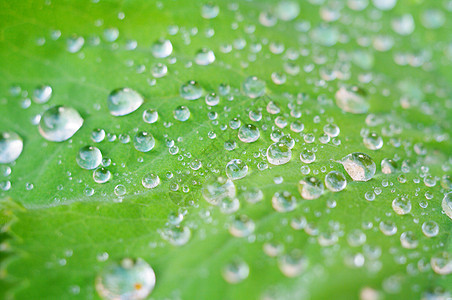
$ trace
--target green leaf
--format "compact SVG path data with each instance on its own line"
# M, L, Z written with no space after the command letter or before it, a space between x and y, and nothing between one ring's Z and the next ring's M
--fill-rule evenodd
M0 165L1 209L2 213L1 296L22 299L98 299L94 280L107 266L124 258L141 258L151 265L157 277L151 299L336 299L415 298L450 295L451 269L443 275L431 269L431 259L444 252L452 256L451 220L441 207L445 193L450 192L451 156L452 75L451 8L449 3L400 0L392 10L381 10L382 1L373 1L362 11L356 10L358 1L310 1L287 2L259 1L217 2L220 12L213 20L201 17L204 2L166 1L25 1L0 3L0 132L14 131L23 139L24 149L16 162ZM239 158L249 167L246 177L234 181L241 208L231 214L205 201L201 189L218 177L226 177L226 163ZM37 122L44 111L57 104L75 108L85 121L70 140L58 143L45 140L39 132ZM297 186L306 172L322 181L330 170L346 174L347 188L337 193L326 189L320 198L310 201L302 198ZM113 178L101 185L93 180L93 171L80 168L75 159L80 148L89 145L96 146L112 163L107 167ZM352 181L338 160L353 152L366 152L377 165L377 174L367 182ZM128 87L144 96L144 104L128 116L114 117L107 108L107 98L114 89ZM366 114L346 113L336 103L335 94L342 86L358 86L365 92L370 108ZM265 155L277 130L296 139L290 163L272 166ZM238 284L227 283L221 272L234 259L246 262L250 274ZM190 238L177 247L164 238L174 216L184 215L180 228L190 231ZM254 144L241 142L233 119L259 127L260 137ZM271 205L274 194L288 191L297 199L294 211L280 213ZM242 84L250 75L266 81L265 95L251 99ZM135 134L145 130L155 137L155 148L145 153L135 150L133 143ZM192 79L203 87L203 97L192 102L180 96L180 87ZM235 218L244 215L251 219L256 229L244 238L231 231ZM152 54L153 43L163 37L171 41L174 50L168 58L155 58ZM283 259L299 251L307 265L291 278ZM416 28L407 36L397 34L399 16L411 14ZM370 151L362 141L367 129L383 138L383 148ZM52 98L42 105L31 99L36 88L43 85L52 87ZM397 215L392 206L393 199L404 196L413 206L407 215ZM204 47L215 53L215 61L207 66L197 64L195 56ZM154 190L143 187L142 179L148 172L159 176L161 182ZM191 116L185 123L173 118L174 110L181 105L190 108ZM330 123L339 125L340 135L325 142L324 126ZM144 123L142 116L144 109L157 109L159 118L155 124ZM399 165L391 175L381 172L382 159L393 159ZM85 42L79 51L70 54L67 41L82 36ZM256 204L246 201L246 193L259 188L264 198ZM400 242L406 232L412 232L418 247L410 249ZM429 238L421 226L434 220L440 232ZM157 62L167 65L168 73L160 79L151 73ZM317 159L309 165L298 158L306 149L314 151ZM208 106L203 98L214 91L221 98L218 106ZM90 138L95 129L104 129L108 135L100 144ZM267 10L275 15L276 24L267 28L265 19ZM393 222L398 232L389 236L383 222ZM283 20L292 12L298 6L301 13L293 20ZM118 39L109 42L109 29L118 29ZM232 88L228 95L220 95L220 84ZM262 119L252 121L248 115L261 111ZM305 130L297 132L291 123L302 122ZM230 152L224 143L235 142L236 148ZM127 50L131 40L138 42L135 50ZM282 250L273 257L269 245ZM275 114L271 104L276 102L281 111ZM125 186L125 194L118 193L118 185ZM277 84L282 73L286 83ZM298 229L293 220L301 222Z

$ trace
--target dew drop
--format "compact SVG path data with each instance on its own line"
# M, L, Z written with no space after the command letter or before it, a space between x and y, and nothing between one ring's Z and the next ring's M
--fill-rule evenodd
M236 194L236 188L233 182L229 179L222 177L212 178L209 180L207 180L202 189L202 194L205 200L209 203L213 205L218 205L223 198L227 197L234 198Z
M260 136L260 134L259 129L255 126L251 124L247 124L240 127L238 133L238 137L242 142L247 143L251 143L257 141L257 140Z
M52 94L52 87L48 85L40 85L42 86L38 86L33 92L33 100L37 103L45 103L51 98Z
M21 137L17 133L9 131L10 132L0 132L0 163L10 163L14 161L19 157L22 152L23 148L23 141Z
M442 202L442 208L446 214L451 220L452 218L452 192L448 192L450 193L445 194L443 199Z
M243 260L239 259L235 259L224 266L222 270L222 275L225 281L231 284L236 284L241 282L246 279L249 275L249 266Z
M83 119L80 115L74 108L63 106L55 106L48 109L42 114L39 125L39 131L42 136L47 140L57 142L65 141L71 137L80 129L83 124Z
M143 121L150 124L155 123L158 119L158 112L154 109L146 109L143 113Z
M286 191L281 191L283 192L277 192L273 195L272 200L272 206L276 211L281 212L288 212L293 211L296 207L296 199L290 192Z
M163 58L167 57L172 54L173 48L172 44L169 40L165 39L160 39L155 42L154 43L151 48L152 54L157 58Z
M324 185L322 181L315 177L306 177L298 183L298 189L303 199L310 200L316 199L318 198L323 194L324 190Z
M335 95L336 101L337 106L344 111L355 114L362 114L368 111L370 106L367 100L367 95L365 91L358 87L354 86L352 87L342 87L337 91Z
M189 108L185 106L179 106L173 111L173 115L175 119L182 122L187 121L190 117L191 114Z
M268 162L271 164L276 165L281 165L289 162L291 158L291 151L289 147L283 143L278 142L273 144L269 146L266 153Z
M77 163L81 168L90 170L96 168L101 164L102 160L102 154L100 150L96 147L92 146L83 146L79 151L76 158Z
M330 171L325 177L325 185L330 191L334 192L338 192L344 190L347 185L347 181L343 173L342 172L334 171Z
M232 180L237 180L243 178L247 175L249 169L245 162L239 159L234 159L227 163L226 168L226 175Z
M156 188L160 183L160 177L152 173L147 173L149 174L144 175L142 179L142 184L145 188L150 189Z
M136 110L142 105L144 101L142 96L137 92L132 89L128 88L120 88L112 91L108 97L107 101L107 105L110 112L113 116L122 116L130 114Z
M110 264L103 269L96 278L95 283L96 290L101 298L110 300L119 299L145 299L151 293L154 288L156 280L155 274L153 269L147 262L140 258L136 259L124 258L119 264L117 263Z
M245 94L251 98L256 98L261 96L264 95L266 86L265 81L261 80L255 76L250 76L245 79L243 83L243 90Z
M136 134L133 141L135 149L141 152L147 152L153 149L155 145L155 140L152 134L149 133L144 131L141 131Z
M394 199L392 203L392 207L395 213L396 213L399 215L404 215L410 213L412 207L411 202L408 198L402 196Z
M212 64L215 60L215 55L213 51L207 48L202 48L196 53L195 58L195 63L199 65L207 65Z
M194 100L198 99L202 96L203 92L203 89L199 83L195 81L192 80L180 86L180 93L181 97L187 100Z
M372 179L375 174L376 170L376 166L374 162L371 157L364 153L355 152L348 155L344 157L339 161L344 167L349 176L355 181L367 181Z
M100 167L93 172L93 178L96 183L104 183L108 182L111 178L111 172L107 169L103 167Z

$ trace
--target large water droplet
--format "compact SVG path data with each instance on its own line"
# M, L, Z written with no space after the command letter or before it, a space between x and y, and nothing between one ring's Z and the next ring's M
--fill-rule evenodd
M248 124L241 126L238 132L238 137L242 142L249 143L255 142L260 136L260 134L259 129L255 126L251 124Z
M81 168L85 169L89 169L89 170L97 168L101 163L102 161L102 154L100 150L96 147L92 146L83 146L79 151L76 158L77 163Z
M267 152L267 159L270 164L277 165L281 165L289 162L291 158L291 152L290 148L286 145L282 143L278 142L273 144L268 147Z
M14 161L19 157L22 152L23 148L23 140L19 135L14 132L0 132L0 163L10 163Z
M52 87L48 85L40 85L42 86L38 86L33 92L33 100L37 103L43 103L47 102L50 98L52 94Z
M324 186L323 182L319 179L315 177L306 177L305 179L301 180L298 184L298 189L302 198L306 199L307 200L311 200L319 198L323 193L324 191Z
M452 218L452 192L448 192L450 193L445 194L443 199L442 202L442 208L446 214L451 220Z
M227 163L226 168L226 173L228 177L232 180L237 180L242 178L246 176L248 172L248 167L245 162L239 159L234 159Z
M239 259L235 259L224 266L222 270L222 275L225 280L229 283L234 284L241 282L247 278L249 274L249 268L247 264L243 260Z
M142 185L146 188L148 189L152 189L156 187L160 184L160 177L152 173L147 173L149 174L144 175L142 179Z
M39 127L39 131L42 136L47 140L57 142L65 141L71 137L80 129L83 124L84 120L80 115L74 108L63 106L54 106L45 111L42 115L40 120Z
M367 181L373 178L375 174L376 170L376 166L374 162L371 157L364 153L355 152L348 155L343 158L339 161L344 167L344 168L351 178L355 181Z
M235 216L231 223L229 228L229 232L235 237L244 237L248 236L252 233L254 232L255 226L254 222L248 216L244 215L237 215L239 216Z
M213 51L207 48L202 48L197 52L195 56L195 60L196 64L201 65L208 65L214 62L215 60L215 55Z
M245 79L243 83L243 90L245 94L251 98L256 98L261 96L264 95L266 86L265 81L261 80L255 76L250 76Z
M176 120L181 121L183 122L188 120L191 114L189 108L185 106L179 106L173 111L173 115Z
M201 16L206 19L212 19L218 16L220 9L218 5L211 3L207 3L201 6Z
M157 58L163 58L167 57L172 54L173 48L173 47L170 41L165 39L160 39L155 42L154 43L151 48L152 54Z
M105 183L109 181L111 177L111 172L107 169L103 167L100 167L93 172L93 178L96 183Z
M296 207L296 199L290 192L286 191L281 191L283 192L277 192L273 195L272 200L272 205L275 210L279 212L288 212L293 211Z
M430 263L431 263L432 270L436 273L442 275L447 275L452 273L452 258L450 253L446 251L444 251L434 255L431 259Z
M184 84L180 87L180 96L187 100L194 100L198 99L202 96L203 92L203 88L202 87L198 82L191 80Z
M392 207L394 211L395 212L399 215L403 215L407 214L411 211L412 205L411 206L411 201L406 197L401 196L394 199L392 203Z
M213 205L218 205L223 198L227 197L234 198L236 194L236 188L233 182L229 179L222 177L212 178L205 183L202 189L202 194L206 201Z
M353 85L352 87L342 87L337 91L335 95L336 101L337 106L344 111L355 114L362 114L368 111L370 106L367 100L367 96L366 92L362 89Z
M334 192L338 192L342 190L347 186L347 182L345 177L343 173L342 172L334 171L330 171L325 177L325 185L329 190Z
M152 134L149 133L144 131L141 131L136 134L133 141L135 149L141 152L147 152L153 149L155 144L155 140Z
M131 113L138 109L142 105L144 101L142 96L137 92L132 89L128 88L120 88L112 91L108 97L107 104L111 114L114 116L123 116Z
M156 279L155 274L151 266L145 261L139 258L135 260L129 258L125 258L119 263L113 263L104 268L96 278L96 282L95 286L97 291L101 298L110 300L121 299L145 299L151 292L154 288Z

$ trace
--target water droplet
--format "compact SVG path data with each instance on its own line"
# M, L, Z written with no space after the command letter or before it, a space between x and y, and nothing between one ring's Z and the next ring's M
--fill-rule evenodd
M336 101L337 106L344 111L355 114L362 114L368 111L370 106L367 100L367 96L366 92L362 89L353 85L352 87L342 87L337 91L335 95Z
M184 226L172 226L172 227L161 229L160 233L163 239L167 241L174 246L182 246L186 244L190 239L191 235L191 231L188 227Z
M146 109L143 113L143 121L150 124L155 123L158 119L158 112L154 109Z
M278 142L273 144L268 147L267 152L267 159L270 164L277 165L281 165L289 162L291 158L291 152L290 148L286 145L282 143Z
M249 276L249 267L243 260L239 259L235 259L224 266L222 270L222 275L225 280L226 281L231 284L236 284L243 281L244 280Z
M261 96L264 95L266 86L265 81L261 80L255 76L250 76L245 79L243 83L243 90L245 94L251 98L256 98Z
M100 150L96 147L92 146L83 146L79 151L76 158L77 163L81 168L85 169L89 169L89 170L97 168L101 163L102 161L102 154Z
M424 235L430 238L433 237L437 236L439 232L439 228L438 224L434 221L430 220L431 221L427 221L422 224L422 231Z
M329 123L330 124L326 124L323 128L324 133L328 135L330 137L336 137L338 136L340 132L340 128L337 125Z
M96 183L104 183L108 182L111 178L111 172L107 169L103 167L100 167L93 172L93 178Z
M444 251L434 255L431 259L430 263L433 271L438 274L443 275L448 275L452 273L452 258L450 253L446 251Z
M206 19L212 19L218 16L220 9L218 5L211 3L207 3L201 6L201 16Z
M374 162L371 157L364 153L355 152L348 155L343 158L339 161L344 167L349 176L355 181L367 181L373 178L375 174L376 170L376 166Z
M387 174L391 174L395 172L396 172L397 166L396 162L394 160L384 158L381 162L381 169L382 173Z
M248 171L248 167L245 162L239 159L234 159L227 163L226 168L226 175L232 180L237 180L243 178L247 175Z
M103 141L105 138L106 134L104 130L102 129L94 129L91 134L91 138L94 142L98 143Z
M156 188L160 183L160 177L152 173L147 173L149 174L144 175L142 179L142 184L145 188L150 189Z
M179 106L173 111L173 115L176 120L181 121L183 122L188 120L191 114L189 108L185 106Z
M298 184L298 189L302 198L306 199L307 200L311 200L319 198L323 193L324 191L324 185L322 181L315 177L305 177L305 179L301 180Z
M234 218L231 223L229 228L229 232L235 237L244 237L248 236L252 233L254 232L255 226L254 222L248 216L244 215L239 215L235 217Z
M52 87L48 85L40 85L42 86L38 86L33 92L33 100L37 103L45 103L49 100L52 95Z
M151 48L152 54L157 58L163 58L167 57L172 54L173 48L173 47L170 41L165 39L160 39L155 42L154 43Z
M257 140L260 136L260 134L259 129L255 126L251 124L248 124L241 126L238 132L238 137L242 142L247 143L251 143L257 141Z
M209 93L211 94L206 95L205 100L206 104L210 106L214 106L218 105L220 100L219 96L214 93Z
M133 141L135 149L141 152L147 152L153 149L155 145L155 140L152 134L149 133L144 131L141 131L136 134Z
M301 151L300 156L300 160L304 163L309 164L315 161L316 157L315 153L310 150L306 149L305 149Z
M387 236L391 236L397 233L397 227L394 222L387 220L385 221L381 221L379 225L381 232Z
M191 80L184 84L180 87L180 93L181 97L187 100L194 100L198 99L202 96L203 92L203 89L199 83L195 81Z
M296 199L290 192L286 191L281 191L283 192L277 192L273 195L272 200L272 205L275 210L279 212L288 212L292 211L296 208L297 202L296 204Z
M209 203L213 205L218 205L223 198L227 197L234 198L236 194L236 188L233 182L229 179L222 177L212 178L205 183L202 189L202 194L205 200Z
M302 271L306 269L308 262L307 260L297 248L288 253L283 255L278 258L278 265L281 272L287 277L294 277L300 275Z
M330 191L334 192L338 192L344 190L347 185L347 181L343 173L342 172L334 171L330 171L325 177L325 185Z
M383 140L378 134L374 132L370 132L363 138L363 142L366 148L372 150L377 150L382 148L383 144Z
M110 112L113 116L123 116L131 113L138 109L142 105L144 101L142 96L137 92L132 89L128 88L120 88L112 91L108 97L107 102L108 108Z
M85 42L84 38L75 35L70 37L66 40L66 44L67 50L71 53L75 53L79 51L83 46Z
M408 214L411 210L412 207L411 202L408 198L402 196L394 199L392 203L392 207L394 211L395 212L399 215L403 215Z
M419 243L419 242L416 236L413 232L409 231L405 232L403 232L400 237L401 246L407 249L413 249L417 247Z
M135 260L128 258L124 258L119 264L117 263L110 264L102 270L96 278L95 286L97 291L101 298L110 300L117 299L145 299L151 293L154 288L156 279L155 274L151 266L147 262L140 258Z
M22 152L23 148L23 140L19 135L14 132L0 132L0 163L10 163L14 161L19 157Z
M452 192L448 192L450 193L445 194L443 199L442 202L442 208L446 214L451 220L452 218Z
M215 60L215 55L213 51L207 48L202 48L196 53L195 58L195 63L199 65L208 65L214 62Z
M80 115L74 108L62 106L54 106L45 111L42 115L40 120L39 127L39 131L42 136L47 140L57 142L65 141L71 137L80 129L83 124L83 119Z
M293 1L283 0L284 1L279 1L275 9L275 13L279 19L283 20L284 21L289 21L294 19L299 15L300 11L300 6L297 2Z

